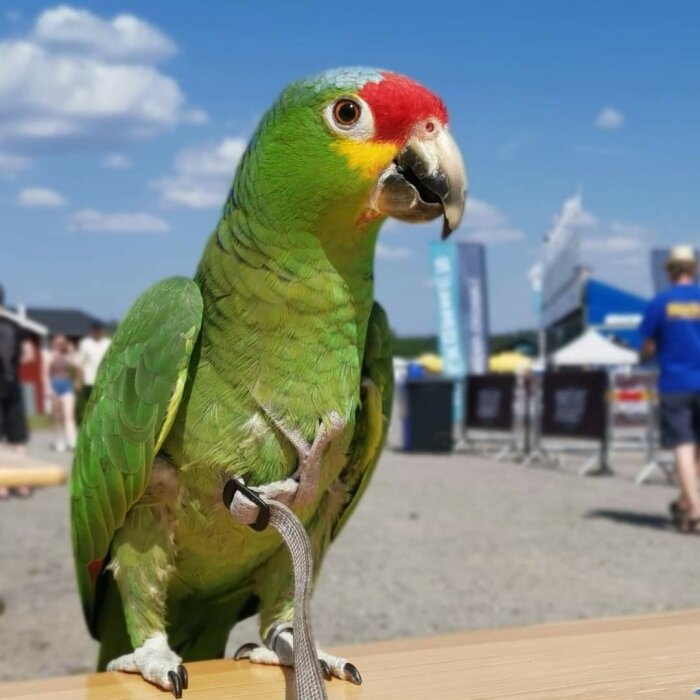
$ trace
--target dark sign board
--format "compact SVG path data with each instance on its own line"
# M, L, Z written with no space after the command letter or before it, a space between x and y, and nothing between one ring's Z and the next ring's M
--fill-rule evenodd
M605 371L567 371L545 373L542 385L542 434L546 436L560 436L604 440L606 435L606 396L608 388L608 377Z
M509 431L513 429L514 417L514 407L515 375L489 374L487 375L469 375L467 382L467 407L466 426L472 428Z

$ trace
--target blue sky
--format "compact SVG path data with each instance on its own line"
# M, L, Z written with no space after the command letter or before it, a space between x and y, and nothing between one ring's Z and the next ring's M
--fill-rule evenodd
M360 64L388 68L414 76L444 98L470 174L470 203L459 238L487 242L493 328L499 331L533 324L527 272L563 201L582 191L584 204L577 223L586 258L600 278L646 293L650 286L648 248L680 242L700 243L700 93L699 4L691 2L554 1L306 3L151 0L147 3L101 1L67 5L0 0L0 277L11 303L78 307L108 318L119 317L143 288L163 276L192 273L213 225L243 143L282 87L295 78L330 67ZM377 266L377 296L387 307L394 327L402 334L435 331L435 303L429 281L428 242L438 236L438 225L393 225L382 234Z

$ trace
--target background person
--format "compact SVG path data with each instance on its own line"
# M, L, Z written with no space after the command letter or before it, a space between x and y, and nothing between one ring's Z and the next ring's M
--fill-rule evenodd
M93 388L99 366L112 340L107 336L105 325L97 321L91 325L90 334L82 339L79 344L77 358L81 373L81 384L78 392L76 412L79 425Z
M695 283L698 268L694 250L688 246L678 246L671 249L665 268L673 286L651 299L639 330L644 342L642 352L645 357L656 355L659 367L660 416L662 447L673 450L681 495L671 506L672 514L681 531L690 532L700 529L700 497L698 493L698 464L700 444L700 287Z
M19 326L4 313L4 290L0 284L0 441L4 437L12 450L25 455L28 432L19 374L20 366L34 360L34 348L23 329ZM27 485L13 490L17 495L26 496L31 495L31 490ZM0 486L0 499L8 498L9 493L8 488Z
M56 437L54 445L55 450L61 452L75 448L76 438L75 409L75 375L79 372L73 346L64 335L53 336L50 349L45 353L44 371L46 395L50 399Z

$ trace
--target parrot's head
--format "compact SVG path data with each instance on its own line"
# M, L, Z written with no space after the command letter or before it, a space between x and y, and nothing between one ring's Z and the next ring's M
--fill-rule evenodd
M467 180L461 154L449 131L447 110L441 99L418 83L402 75L379 70L354 68L329 71L290 85L264 117L240 165L232 193L231 205L247 207L245 191L256 191L257 206L264 206L268 222L284 227L286 220L324 237L375 231L387 216L414 223L444 217L443 238L459 225L465 207Z

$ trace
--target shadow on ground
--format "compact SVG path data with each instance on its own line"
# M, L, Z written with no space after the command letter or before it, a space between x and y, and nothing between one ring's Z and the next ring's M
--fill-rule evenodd
M606 519L618 523L640 527L644 527L662 530L674 531L672 523L666 516L630 511L601 509L588 512L585 517L588 519Z

